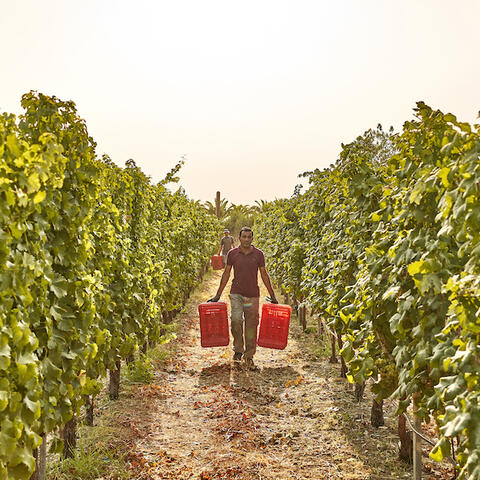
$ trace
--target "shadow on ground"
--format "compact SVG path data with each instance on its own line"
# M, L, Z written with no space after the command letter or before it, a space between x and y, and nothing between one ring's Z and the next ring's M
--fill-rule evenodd
M229 386L231 381L231 367L230 362L226 362L222 363L218 363L208 367L203 368L200 373L199 378L199 386L205 386L210 387L218 385Z

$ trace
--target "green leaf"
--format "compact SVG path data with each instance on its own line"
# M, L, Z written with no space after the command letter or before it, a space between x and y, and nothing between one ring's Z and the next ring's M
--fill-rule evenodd
M38 401L32 401L27 397L25 397L24 402L28 410L32 412L34 414L34 418L36 419L40 417L41 413L40 402Z
M408 267L408 273L409 273L411 277L420 272L424 264L424 262L422 261L418 261L411 263Z
M6 391L4 391L0 390L0 412L6 409L7 405L8 405L9 393Z
M13 455L9 463L14 467L9 467L9 473L12 472L15 476L14 478L21 480L30 478L31 473L35 470L35 460L32 453L28 448L24 447L17 446Z
M386 300L391 297L396 295L400 289L400 286L396 285L395 285L391 287L382 295L382 300Z
M21 152L18 141L15 134L11 134L7 135L6 145L10 151L14 156L19 157L21 156Z
M18 240L19 239L20 239L23 233L23 229L21 227L18 223L11 223L9 226L9 228L13 237Z
M58 299L62 298L66 296L68 292L67 290L68 286L68 282L60 277L59 277L54 280L54 281L50 286L50 288Z
M22 354L18 356L16 363L19 364L23 365L34 364L36 365L38 360L36 355L32 352L23 352Z
M27 179L27 183L29 188L29 192L35 192L39 190L41 185L39 175L37 172L33 172Z
M6 370L10 367L11 361L9 357L4 356L0 356L0 370Z
M43 190L41 190L36 193L33 200L35 205L43 201L46 197L46 192Z
M443 437L437 443L432 450L429 455L431 459L437 462L442 462L445 457L445 456L450 455L450 445L447 438Z
M15 450L17 445L16 438L10 434L11 429L4 428L11 421L2 422L2 428L6 431L0 431L0 457L9 457L13 454ZM7 431L9 432L7 435Z

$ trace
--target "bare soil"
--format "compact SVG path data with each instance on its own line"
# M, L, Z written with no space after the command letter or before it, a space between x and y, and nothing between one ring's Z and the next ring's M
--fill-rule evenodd
M214 295L222 272L210 272L177 319L181 328L172 348L176 349L172 360L155 373L155 383L135 387L118 405L118 422L130 429L132 441L128 445L128 461L132 478L139 480L182 479L213 480L256 479L280 480L284 479L381 480L411 478L412 467L397 460L396 419L393 406L387 402L385 409L386 426L375 429L370 424L371 396L368 389L361 403L355 401L353 389L339 374L339 365L328 363L329 353L314 333L303 334L293 316L288 346L284 351L259 348L254 358L257 370L253 371L234 365L232 347L201 348L197 304ZM449 465L436 464L427 458L429 449L425 448L424 478L429 480L453 478ZM318 356L323 347L324 355Z

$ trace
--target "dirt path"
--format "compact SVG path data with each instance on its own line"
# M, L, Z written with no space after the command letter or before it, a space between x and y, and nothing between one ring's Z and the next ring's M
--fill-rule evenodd
M283 351L259 348L254 359L259 371L250 371L233 366L231 346L206 349L200 347L197 306L215 293L221 273L208 274L201 290L194 294L178 321L183 326L176 343L177 352L172 362L156 374L156 384L138 389L138 419L139 437L130 459L136 479L272 479L318 479L381 480L411 478L411 468L397 461L394 418L384 427L373 429L369 424L370 403L368 399L359 404L355 402L351 388L338 375L338 366L328 364L323 358L317 358L306 346L305 335L300 336L294 319L287 348ZM427 479L443 478L432 473ZM261 291L261 299L265 299L265 291Z

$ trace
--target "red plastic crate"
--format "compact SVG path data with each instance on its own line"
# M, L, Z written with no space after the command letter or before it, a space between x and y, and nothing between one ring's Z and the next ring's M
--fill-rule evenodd
M227 346L230 340L228 325L227 306L225 302L207 302L199 305L198 308L200 319L201 347Z
M257 341L257 345L263 347L277 349L284 349L287 344L288 335L291 312L292 308L288 305L266 303L262 305L262 309L259 333Z
M218 270L223 269L223 257L220 255L213 255L211 259L212 267L214 270Z

